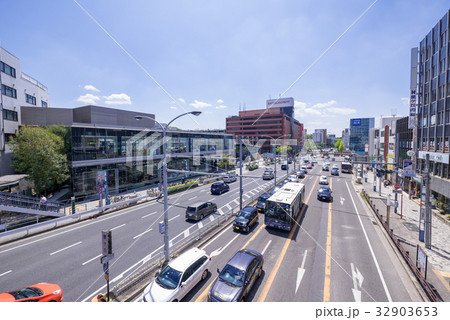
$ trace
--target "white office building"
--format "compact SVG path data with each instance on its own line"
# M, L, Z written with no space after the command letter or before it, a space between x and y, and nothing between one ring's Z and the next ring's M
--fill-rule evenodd
M49 105L49 94L47 88L37 80L21 72L19 59L4 49L0 47L0 83L1 87L0 106L1 110L0 115L0 176L13 173L10 167L12 153L8 145L9 138L18 132L18 129L21 123L20 107L24 106L33 107L40 107L47 108Z

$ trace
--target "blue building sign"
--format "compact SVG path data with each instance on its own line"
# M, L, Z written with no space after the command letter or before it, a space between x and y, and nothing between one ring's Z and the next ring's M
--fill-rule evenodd
M361 119L352 119L352 126L360 126L361 124Z

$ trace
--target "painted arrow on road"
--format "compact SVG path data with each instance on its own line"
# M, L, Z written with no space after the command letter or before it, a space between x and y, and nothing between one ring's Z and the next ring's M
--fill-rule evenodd
M302 263L300 268L298 268L297 279L296 284L296 288L295 293L297 293L297 291L301 282L302 279L305 272L305 270L304 268L307 254L307 250L306 249L303 258Z
M358 269L351 263L351 267L353 283L353 287L352 290L355 301L356 302L361 302L361 289L364 278Z
M341 196L340 198L340 202L343 207L343 204L345 200L346 199Z
M232 243L239 235L239 234L235 236L229 243L224 246L226 247L220 248L218 249L212 252L211 252L210 256L212 259L212 257L220 255L220 253Z

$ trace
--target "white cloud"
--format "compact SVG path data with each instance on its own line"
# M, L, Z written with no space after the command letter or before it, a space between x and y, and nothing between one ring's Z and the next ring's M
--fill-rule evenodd
M177 107L173 106L170 106L170 109L177 110Z
M410 102L410 101L409 97L402 97L401 100L402 104L406 106L409 106Z
M224 109L229 108L225 105L220 105L215 107L217 108L215 109Z
M90 104L92 105L97 103L95 102L100 100L101 99L97 96L92 94L88 94L81 96L76 100L85 104Z
M90 91L99 92L101 91L92 85L86 85L85 84L84 89Z
M184 99L182 98L178 98L178 100L184 104L186 103Z
M112 94L109 96L103 96L103 97L105 100L105 104L109 104L107 105L114 104L122 105L125 104L131 104L131 97L124 93L119 93L121 94Z
M210 107L211 105L211 104L204 102L200 102L202 101L195 100L194 103L192 103L189 105L197 109L201 109L203 108Z
M220 99L216 101L218 102L216 103L223 104L224 101L221 99Z
M336 101L334 100L329 101L324 103L318 103L312 106L314 108L323 109L321 108L326 108L335 104L336 104Z
M358 111L354 110L356 109L336 107L331 107L333 108L327 108L327 112L328 112L332 113L337 114L347 115L354 114Z

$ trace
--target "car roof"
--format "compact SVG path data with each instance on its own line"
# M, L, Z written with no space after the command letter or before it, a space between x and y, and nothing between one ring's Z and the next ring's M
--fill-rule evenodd
M260 197L264 197L269 198L271 195L267 193L263 193L265 194L261 194Z
M197 207L205 203L208 203L205 201L199 201L197 202L196 202L190 205L187 206L189 207Z
M255 251L247 249L244 249L239 251L231 258L227 264L235 267L242 270L246 270L248 266L255 257L256 256L261 255L261 254Z
M251 212L255 210L257 210L257 208L252 206L248 206L244 208L240 211L249 212Z
M179 271L183 271L189 267L192 263L196 261L203 256L207 255L205 251L198 248L193 248L183 253L175 259L173 261L169 262L169 266Z
M220 182L216 182L211 185L217 185L215 186L220 185L225 183L222 181L218 181Z

